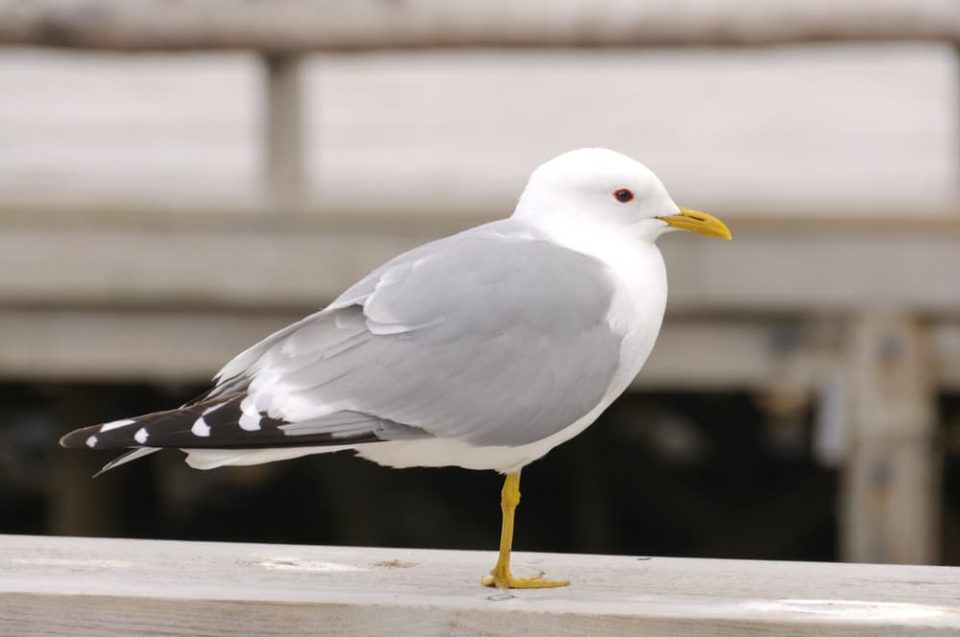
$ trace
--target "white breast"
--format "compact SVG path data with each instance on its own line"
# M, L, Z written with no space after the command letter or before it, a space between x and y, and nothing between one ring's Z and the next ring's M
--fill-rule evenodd
M667 283L665 268L661 253L654 244L638 245L631 241L627 246L617 246L603 257L620 281L608 317L612 330L624 335L621 347L621 366L613 380L606 396L614 398L620 395L639 372L653 348L661 327L666 305Z
M524 464L541 457L551 449L577 435L593 423L608 406L623 393L639 372L652 350L660 330L666 306L667 284L665 268L661 253L654 244L636 241L629 237L615 236L599 237L599 241L579 241L565 242L568 246L604 261L618 280L608 316L608 321L613 331L623 335L620 356L620 365L600 403L583 417L555 435L531 445L529 451L536 454Z

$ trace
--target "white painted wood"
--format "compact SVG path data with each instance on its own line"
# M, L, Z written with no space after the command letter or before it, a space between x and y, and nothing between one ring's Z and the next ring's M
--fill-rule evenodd
M0 536L0 636L14 637L67 634L81 636L200 634L211 637L242 634L323 635L589 635L694 636L786 635L851 636L944 634L960 629L960 569L948 567L861 565L516 553L514 561L519 572L539 571L572 580L570 588L498 594L478 584L495 557L493 551L481 552L172 542L16 536Z
M954 48L940 45L861 45L769 50L531 51L409 53L321 56L303 64L305 184L309 209L376 210L386 213L508 214L533 167L556 153L582 146L608 146L637 157L656 171L679 203L712 212L754 212L761 216L878 217L956 216L959 163L956 140L956 57ZM111 55L0 48L0 203L39 207L184 210L198 212L250 210L261 197L262 69L257 56L247 54Z
M637 4L575 0L529 3L521 10L508 0L489 0L481 6L469 1L408 0L400 5L358 0L345 5L334 0L275 0L269 3L210 0L200 3L173 3L154 0L34 0L30 2L0 1L0 43L6 43L123 50L260 49L288 52L453 46L701 45L706 44L747 45L838 40L960 40L960 9L949 0L836 0L830 3L813 3L801 0L717 2L710 0L651 0Z
M166 306L203 305L208 307L319 308L373 268L409 248L490 218L477 216L453 218L442 215L370 215L364 214L284 215L282 220L261 215L194 215L80 212L60 215L7 213L0 239L0 304L59 304L93 306L161 304ZM871 222L820 220L775 223L728 216L735 238L733 242L711 240L685 233L668 236L659 241L667 262L671 290L669 308L674 311L799 312L854 310L864 305L900 306L935 315L955 315L960 309L956 272L960 271L960 221L910 219Z
M307 67L313 148L324 147L310 169L317 196L327 205L440 210L510 210L531 169L552 155L582 146L605 146L628 154L651 166L679 203L708 211L754 212L769 218L802 211L807 217L920 216L932 208L953 206L958 192L956 50L938 45L844 46L773 50L537 51L319 57ZM377 175L377 188L370 188L370 174Z

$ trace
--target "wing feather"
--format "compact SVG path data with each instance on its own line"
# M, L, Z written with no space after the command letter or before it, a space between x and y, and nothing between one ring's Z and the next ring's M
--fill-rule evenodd
M340 448L394 440L429 437L451 438L474 445L523 445L550 436L578 420L603 400L618 366L622 338L606 319L615 289L610 273L603 262L554 244L518 222L507 219L424 245L391 261L361 280L325 309L275 333L237 356L219 371L213 390L178 409L74 431L61 440L65 446L198 449L215 450L330 446Z
M249 390L258 408L275 417L294 422L314 420L344 409L364 413L419 429L435 436L454 438L477 445L518 445L538 440L562 429L597 406L608 388L619 361L621 335L614 332L606 319L615 287L606 266L597 260L558 246L507 220L426 245L380 268L341 296L335 303L273 340L248 367Z

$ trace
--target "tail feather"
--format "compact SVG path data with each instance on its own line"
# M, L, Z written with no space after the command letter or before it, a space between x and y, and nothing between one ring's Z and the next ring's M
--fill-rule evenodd
M255 411L245 403L246 392L222 395L176 409L79 429L65 435L60 441L61 446L73 448L110 449L137 448L219 449L254 449L336 445L342 446L428 436L422 429L401 424L369 414L345 410L303 421L291 422Z
M122 465L154 453L161 450L160 448L140 447L142 448L136 448L118 457L104 465L93 477L95 478L108 471Z
M70 432L61 438L60 445L70 448L114 449L144 447L157 448L191 446L210 446L210 433L214 427L223 428L239 422L241 415L240 404L246 393L237 393L192 403L178 409L159 412L87 427Z
M192 455L188 462L192 466L208 468L225 464L250 464L350 448L390 440L429 437L424 430L360 412L345 410L297 422L291 422L254 410L245 390L208 395L174 410L153 413L76 430L65 435L60 441L61 446L72 448L113 449L133 449L105 466L100 473L165 448L181 449Z

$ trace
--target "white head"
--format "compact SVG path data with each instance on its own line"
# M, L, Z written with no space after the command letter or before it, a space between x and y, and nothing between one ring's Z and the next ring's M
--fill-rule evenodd
M651 242L668 230L681 228L730 239L730 232L722 222L708 214L681 208L673 202L661 181L644 165L622 154L604 148L585 148L564 153L539 166L532 174L512 217L548 229L552 226L601 226Z

